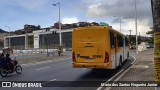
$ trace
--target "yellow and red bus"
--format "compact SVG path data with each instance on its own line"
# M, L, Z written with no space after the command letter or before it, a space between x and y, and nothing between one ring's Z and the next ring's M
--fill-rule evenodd
M72 33L72 63L74 68L89 68L110 69L114 69L119 66L121 66L124 61L129 57L129 41L127 37L121 33L109 27L105 26L92 26L88 27L85 27L75 28Z

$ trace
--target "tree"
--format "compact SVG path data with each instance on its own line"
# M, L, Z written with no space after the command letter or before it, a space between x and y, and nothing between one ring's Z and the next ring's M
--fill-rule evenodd
M32 36L28 36L28 43L31 48L33 48L33 42L34 44L33 38L33 34Z
M154 43L154 35L153 35L155 31L152 29L152 30L145 33L149 35L150 33L151 37L152 35L151 40L147 41L150 43Z

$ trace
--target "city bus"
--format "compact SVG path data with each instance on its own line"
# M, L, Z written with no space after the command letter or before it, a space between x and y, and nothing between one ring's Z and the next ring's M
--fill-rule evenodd
M85 27L75 28L72 33L72 64L74 68L83 68L102 69L114 69L118 67L121 67L123 62L128 59L129 55L129 39L123 34L115 30L110 27L104 26L91 26L89 27Z

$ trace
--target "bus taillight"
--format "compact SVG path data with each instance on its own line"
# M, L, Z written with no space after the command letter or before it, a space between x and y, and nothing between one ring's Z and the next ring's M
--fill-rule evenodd
M73 52L72 55L72 61L75 62L76 62L75 56L75 52Z
M109 56L108 52L105 52L105 63L109 62Z

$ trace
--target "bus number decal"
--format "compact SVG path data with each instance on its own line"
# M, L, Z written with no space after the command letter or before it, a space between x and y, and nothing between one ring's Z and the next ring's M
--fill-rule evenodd
M99 58L103 58L103 55L93 55L93 57L94 59Z

